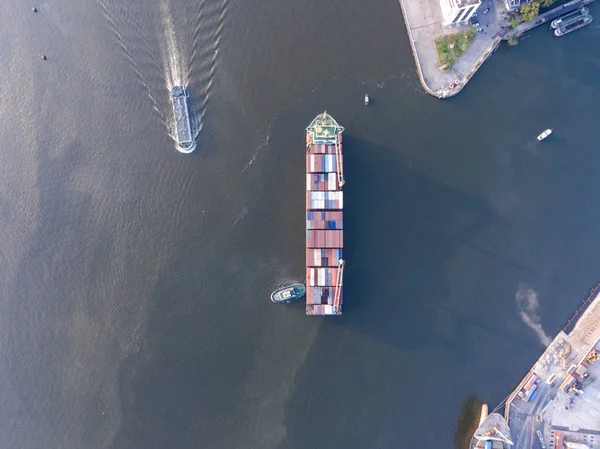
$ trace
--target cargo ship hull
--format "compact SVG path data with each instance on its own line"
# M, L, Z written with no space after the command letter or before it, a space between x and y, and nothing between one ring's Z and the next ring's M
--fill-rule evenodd
M339 126L335 120L325 112L317 116L306 129L306 315L341 315L343 300L343 273L344 269L343 250L343 196L342 187L344 183L343 171L342 138L343 127Z

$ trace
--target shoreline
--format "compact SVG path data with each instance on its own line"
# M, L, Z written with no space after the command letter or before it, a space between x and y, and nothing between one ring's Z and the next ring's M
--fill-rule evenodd
M399 0L399 4L404 20L419 79L425 91L436 98L443 99L458 95L477 71L499 46L502 41L520 37L526 32L543 25L562 15L594 2L596 0L573 0L539 15L535 21L522 23L509 33L504 31L508 20L502 5L502 0L489 0L490 14L484 19L487 21L485 33L478 32L471 44L457 59L451 69L445 72L440 69L435 44L435 39L446 34L459 32L466 27L450 29L442 27L441 13L438 0L419 0L413 1ZM493 33L491 38L487 33Z
M558 442L567 439L585 441L600 433L600 426L595 418L600 417L600 405L593 399L600 395L600 388L594 384L594 379L600 375L600 363L596 363L600 355L600 281L590 292L571 318L507 397L492 413L504 406L503 421L512 439L511 448L516 449L530 449L536 440L540 447L552 447L555 440L557 448L563 448ZM472 439L471 448L477 447L488 438L484 433L491 425L480 420L479 427ZM585 415L596 417L591 421L586 419ZM575 427L572 423L582 423Z

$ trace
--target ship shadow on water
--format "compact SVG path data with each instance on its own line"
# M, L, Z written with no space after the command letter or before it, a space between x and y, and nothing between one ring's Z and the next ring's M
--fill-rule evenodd
M450 293L444 272L459 247L467 246L482 253L486 250L473 247L470 240L493 221L499 220L486 203L480 199L414 171L393 148L387 148L344 135L345 170L348 181L344 187L345 195L345 242L344 255L347 262L344 283L345 308L343 317L335 323L367 334L403 350L418 349L427 346L441 346L460 357L467 349L466 334L470 326L484 326L488 332L494 330L440 302L439 299ZM426 322L435 323L435 314L440 311L458 321L459 332L452 341L438 335L434 327L414 325Z
M484 201L414 170L396 148L386 147L344 134L344 167L346 182L344 189L344 257L346 264L344 279L344 312L342 316L325 318L319 330L318 343L311 351L290 403L304 403L306 394L313 399L306 406L314 410L307 412L290 409L287 418L289 447L300 448L293 441L302 441L304 447L338 447L338 441L353 441L352 447L449 447L450 443L418 438L414 429L433 431L439 420L459 415L454 436L454 447L462 449L471 434L472 416L478 414L477 401L469 400L462 407L454 409L453 374L448 372L448 386L438 384L444 375L426 373L440 367L426 359L442 353L443 360L451 360L465 371L470 371L468 354L473 350L473 335L496 333L502 341L516 339L443 301L455 294L448 273L448 266L455 263L457 250L474 246L473 237L501 220ZM328 420L310 419L317 409L314 399L318 397L318 414ZM507 261L498 256L498 262L503 265ZM487 252L485 258L493 258L495 254ZM426 395L419 392L424 389L431 390Z
M466 400L461 409L457 423L454 438L454 449L469 449L470 442L478 426L481 413L481 409L484 403L480 398L475 397L471 397Z

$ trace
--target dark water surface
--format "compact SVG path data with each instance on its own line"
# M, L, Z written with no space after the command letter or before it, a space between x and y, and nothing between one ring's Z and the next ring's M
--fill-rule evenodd
M543 330L553 336L598 277L600 162L597 111L600 104L600 28L593 25L558 40L541 28L515 48L502 47L457 98L439 101L424 94L418 83L398 3L394 0L173 1L43 0L36 15L22 1L8 0L1 20L0 219L3 233L0 245L0 448L209 448L230 449L385 448L454 448L470 404L499 404L543 349L537 335L522 322L516 300L518 290L534 320L536 291ZM345 260L345 315L329 319L306 317L301 303L276 307L267 299L271 290L285 282L304 279L304 127L325 108L345 127ZM169 133L172 127L167 87L179 82L191 85L199 130L197 151L188 157L177 153ZM534 136L549 126L556 132L540 145ZM371 108L361 105L364 92L374 99Z

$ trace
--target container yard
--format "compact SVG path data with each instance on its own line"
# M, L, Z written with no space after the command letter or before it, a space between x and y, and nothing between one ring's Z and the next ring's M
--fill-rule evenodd
M306 315L341 315L343 300L343 281L344 261L342 257L343 247L343 193L341 189L344 184L342 146L342 133L344 129L330 116L325 112L316 117L306 129L306 279Z

